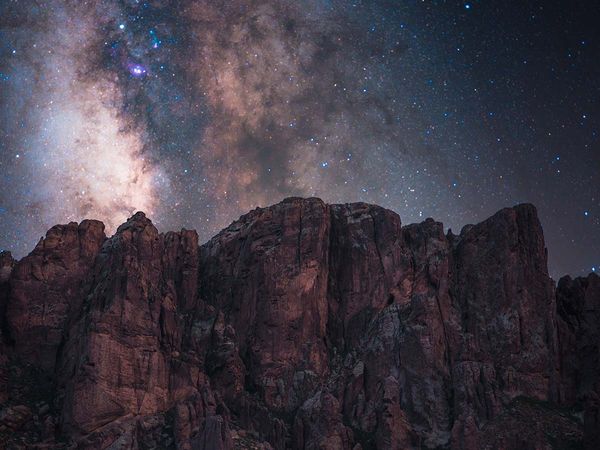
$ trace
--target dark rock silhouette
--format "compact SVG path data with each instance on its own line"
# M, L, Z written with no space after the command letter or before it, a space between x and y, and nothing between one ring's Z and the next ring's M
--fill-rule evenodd
M431 220L402 227L398 214L367 204L328 205L317 199L291 198L271 207L251 211L200 247L194 231L160 234L143 212L135 214L108 239L100 222L88 221L53 227L30 255L17 262L7 253L0 254L0 443L7 448L173 449L290 448L300 449L445 448L458 449L597 448L600 443L600 277L562 278L556 288L549 277L542 229L532 205L504 209L482 223L465 227L459 235L445 234L442 224Z

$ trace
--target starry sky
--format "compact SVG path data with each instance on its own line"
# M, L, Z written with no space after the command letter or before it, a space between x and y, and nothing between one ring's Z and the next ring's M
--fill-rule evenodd
M52 225L85 218L103 219L110 233L136 210L144 210L161 230L195 228L203 242L248 210L275 203L288 196L318 196L329 202L366 201L397 211L405 224L433 217L458 232L463 225L482 220L501 208L523 202L536 204L545 230L552 276L600 272L600 5L595 1L469 1L205 0L0 0L0 246L21 258Z

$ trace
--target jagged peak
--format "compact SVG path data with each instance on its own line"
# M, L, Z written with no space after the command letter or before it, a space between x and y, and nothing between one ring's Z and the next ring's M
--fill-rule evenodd
M477 227L484 227L505 220L510 217L514 217L516 219L520 218L533 224L541 230L541 226L538 215L537 209L532 203L522 203L510 207L506 207L501 209L482 221L474 224L467 224L462 227L458 237L463 237Z
M281 202L265 207L258 207L241 216L206 242L207 244L223 234L239 231L240 227L249 226L255 218L283 207L304 207L310 205L322 205L340 214L355 215L362 212L364 214L374 211L388 212L400 219L397 213L381 206L364 202L354 202L335 204L327 204L319 197L303 197L294 196L285 198ZM529 203L522 203L514 206L501 209L485 220L476 224L468 224L462 227L460 234L455 237L459 240L475 227L488 223L496 221L500 218L510 215L521 217L525 220L536 222L535 229L539 223L536 206ZM105 233L105 226L102 221L91 219L84 219L80 223L74 222L56 225L48 230L45 237L41 238L34 250L43 250L49 238L55 239L69 230L78 229L88 231L93 228L96 234ZM158 231L152 221L143 211L137 211L117 228L115 235L129 229L143 229L149 226ZM429 218L420 223L405 224L402 228L426 225L437 227L443 227L442 223ZM195 230L188 230L195 233Z
M130 217L129 217L127 221L119 226L117 229L116 235L128 229L134 228L137 229L142 229L148 226L154 226L151 220L147 217L145 213L141 211L138 211Z

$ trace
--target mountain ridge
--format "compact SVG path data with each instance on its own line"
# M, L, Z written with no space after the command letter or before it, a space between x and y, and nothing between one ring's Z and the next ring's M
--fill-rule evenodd
M289 198L274 206L252 210L200 246L195 230L160 233L143 213L137 213L106 238L103 223L91 220L52 227L30 254L17 262L6 252L0 256L0 311L2 338L0 369L0 429L5 443L43 442L55 449L73 442L81 448L345 448L519 448L544 445L594 448L598 441L598 346L600 310L600 278L592 274L583 278L562 278L556 286L549 276L542 228L533 205L525 204L503 209L479 224L464 226L458 236L444 230L442 224L431 219L404 226L395 212L364 203L329 205L316 198ZM41 396L33 392L28 375L46 390Z

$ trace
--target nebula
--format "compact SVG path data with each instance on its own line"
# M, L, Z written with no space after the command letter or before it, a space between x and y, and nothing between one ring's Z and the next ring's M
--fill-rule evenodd
M248 209L275 203L288 196L318 196L329 202L366 201L396 210L406 223L434 216L455 228L482 218L501 207L525 201L538 203L543 220L567 194L536 168L550 160L549 173L558 177L560 161L545 153L575 139L566 134L529 158L530 150L549 136L540 125L532 135L531 111L512 108L521 92L537 92L526 85L514 90L516 69L503 75L470 69L487 54L490 59L504 57L509 68L512 56L471 35L470 18L482 11L481 5L418 5L406 2L286 1L53 0L42 2L3 2L0 6L0 103L2 110L0 153L0 226L5 230L0 245L22 256L51 224L91 217L105 221L110 232L136 210L144 210L163 229L185 227L197 229L203 242ZM577 184L572 192L592 205L566 202L588 213L586 227L599 227L592 187L599 185L588 153L582 154L580 179L593 179L590 185ZM551 222L548 242L563 245L566 222ZM531 82L537 81L536 68L532 68Z
M122 116L116 106L122 102L122 93L113 80L89 80L81 71L81 44L93 39L95 33L90 17L80 16L73 18L74 11L55 3L35 18L35 29L18 27L14 32L20 35L14 40L20 44L14 51L15 60L9 62L15 78L21 77L23 91L2 98L12 119L24 126L4 130L10 141L10 156L17 160L17 169L29 175L20 180L26 187L26 201L12 204L11 209L28 209L28 217L34 216L44 223L56 223L88 217L98 217L105 221L109 230L113 230L137 209L153 211L156 205L156 189L163 176L159 168L148 163L143 151L144 144L141 129L133 129ZM27 58L16 59L22 53L28 53ZM53 30L53 37L49 38L49 30Z

